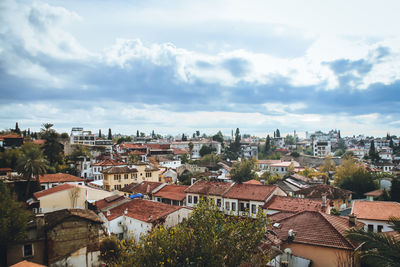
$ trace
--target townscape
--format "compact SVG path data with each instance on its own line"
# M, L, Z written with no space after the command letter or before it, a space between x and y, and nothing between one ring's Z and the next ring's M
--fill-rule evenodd
M220 131L214 134L203 133L199 130L174 136L158 134L156 130L146 134L139 130L131 135L113 134L112 128L107 131L75 127L68 133L58 132L52 123L43 123L39 132L23 129L16 123L15 127L0 132L0 209L2 266L29 266L17 264L37 264L32 266L361 266L384 266L394 266L398 258L400 215L400 137L389 133L382 137L362 136L343 136L339 130L307 132L301 139L296 132L281 134L279 129L271 130L264 138L243 133L236 127L228 137ZM379 240L390 247L380 250Z

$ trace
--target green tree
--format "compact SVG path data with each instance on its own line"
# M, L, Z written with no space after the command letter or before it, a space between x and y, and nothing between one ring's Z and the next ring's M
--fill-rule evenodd
M7 245L8 245L23 238L26 232L27 226L29 219L29 212L24 209L20 203L16 201L12 198L7 185L0 180L0 260L0 266L6 266L7 254Z
M203 200L196 207L188 220L181 223L170 228L162 227L163 226L153 228L152 232L142 237L138 243L123 241L118 245L122 248L122 257L119 257L120 261L113 263L122 266L238 266L245 263L256 265L253 263L256 253L260 250L256 250L265 234L265 228L268 222L260 211L257 218L227 216L221 212L211 201ZM268 260L264 257L260 257L260 266L265 265Z
M106 266L112 266L115 264L120 264L124 253L122 245L116 236L111 236L103 239L100 243L100 259L108 265Z
M268 134L266 138L265 149L265 153L269 153L271 150L271 139L269 135Z
M196 136L199 137L200 135L200 131L198 130L196 130Z
M283 178L282 175L281 175L277 173L273 173L265 171L260 177L260 180L264 180L266 185L274 185L275 183Z
M232 167L231 172L230 170L231 179L237 183L241 183L252 179L256 179L257 175L254 170L255 166L255 159L247 159L243 158L240 163L235 163Z
M398 176L392 180L392 182L390 192L390 196L392 201L400 202L400 177Z
M393 236L382 233L368 232L361 228L359 229L350 229L347 233L347 237L353 241L358 243L362 245L360 254L362 261L370 266L385 266L389 267L396 266L400 266L400 242ZM399 235L400 231L400 219L392 217L390 220L390 227L398 233Z
M54 125L55 124L47 123L43 123L42 125L43 129L42 127L41 130L43 132L49 131Z
M109 128L108 133L108 138L106 139L111 140L113 139L112 135L111 128Z
M296 144L296 140L294 136L288 134L285 138L285 144L288 145L294 145Z
M0 168L10 168L14 170L16 167L18 158L20 157L22 153L20 149L18 148L14 148L16 149L8 149L3 152L0 152Z
M331 171L335 171L336 169L336 165L334 161L333 161L331 156L326 156L328 157L325 157L323 165L320 167L320 171L324 172L325 173L329 173Z
M139 130L137 130L136 137L137 137L141 136L139 134Z
M187 141L187 137L183 132L181 139L183 141Z
M27 180L27 184L25 196L27 197L29 193L30 189L30 182L33 176L38 184L39 180L39 175L45 174L48 167L48 161L44 157L42 152L39 146L32 143L27 143L21 146L22 156L18 159L17 164L16 170L23 175L26 180Z
M240 150L241 141L241 137L240 133L239 128L237 128L235 134L234 147L233 145L234 151L235 152L239 152Z
M190 185L191 183L191 179L193 176L193 175L190 171L186 170L178 177L179 182L184 185Z
M45 141L42 147L43 151L43 153L46 157L50 164L50 166L55 167L56 162L58 164L62 163L63 159L63 147L61 143L60 142L60 135L53 129L47 128L41 132L41 138L45 140Z
M357 199L358 198L363 198L365 193L372 191L378 188L377 184L374 182L372 174L367 171L363 168L357 168L355 172L350 176L345 177L341 184L339 184L339 187L343 189L347 189L348 190L353 191L353 198Z
M219 132L213 136L212 135L212 140L219 142L223 145L224 143L224 139L223 135L221 131L217 131Z
M190 141L188 145L190 154L191 154L194 146L195 145L191 142Z
M278 128L276 131L276 137L279 137L277 138L282 137L280 135L280 131Z
M199 153L201 157L206 156L204 155L210 154L216 151L216 149L211 146L205 145L203 145L200 150Z
M375 162L379 161L380 157L379 158L379 153L376 151L374 143L374 140L372 140L370 146L369 152L368 154L370 159L374 162Z
M14 132L19 135L21 134L21 131L18 125L18 123L17 121L15 127Z

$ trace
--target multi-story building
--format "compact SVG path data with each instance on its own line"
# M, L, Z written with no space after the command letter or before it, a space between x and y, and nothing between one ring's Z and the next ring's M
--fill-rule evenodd
M331 154L331 142L329 141L323 141L313 140L313 146L312 144L313 150L313 154L314 156L323 157L327 156Z
M198 141L186 141L172 142L171 144L171 148L175 148L182 149L189 151L190 151L189 144L192 143L193 147L191 151L191 158L196 159L200 158L200 151L203 146L210 146L215 150L215 154L221 154L221 143L216 141L205 139Z
M113 144L112 140L103 140L98 138L90 131L86 131L81 127L75 127L71 129L70 142L72 144L78 144L92 146L112 146Z

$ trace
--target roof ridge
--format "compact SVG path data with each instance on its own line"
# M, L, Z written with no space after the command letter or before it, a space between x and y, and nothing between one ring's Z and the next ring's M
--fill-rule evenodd
M350 245L350 247L354 248L354 246L340 231L329 221L325 215L336 216L334 215L323 213L320 211L318 212L321 217L324 218L325 221L328 222L329 227L333 228L335 232L339 234L342 239L349 245ZM341 219L345 219L345 218L338 216L337 217Z

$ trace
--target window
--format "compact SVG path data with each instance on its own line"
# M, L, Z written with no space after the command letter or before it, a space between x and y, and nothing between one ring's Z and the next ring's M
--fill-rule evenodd
M225 202L225 206L226 210L230 210L230 202Z
M190 194L188 197L188 203L192 203L192 196Z
M146 176L145 177L147 178L152 177L152 173L150 172L146 172Z
M221 207L221 199L217 199L217 206L220 207Z
M368 224L368 232L373 232L374 228L375 227L371 224Z
M23 257L30 257L34 255L33 252L33 244L25 244L27 245L23 245Z
M114 185L114 189L116 190L120 190L121 189L121 185Z
M194 196L194 202L193 200L194 204L197 204L198 200L198 197L196 196Z
M257 205L253 204L251 206L252 213L255 214L256 212L256 206Z
M128 179L129 174L128 176L128 174L124 174L124 179Z
M236 211L236 203L234 202L232 202L232 211Z
M132 179L137 179L137 173L132 173L131 176Z
M245 211L245 206L243 202L242 202L240 203L239 204L239 210L243 212Z
M377 231L380 232L384 231L383 230L383 225L378 225L377 227Z

